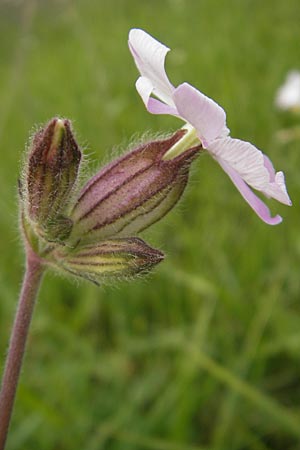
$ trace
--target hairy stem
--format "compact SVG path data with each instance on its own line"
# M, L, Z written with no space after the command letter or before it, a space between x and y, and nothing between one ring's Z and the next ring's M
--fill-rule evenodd
M0 450L4 450L12 412L25 349L30 324L35 303L43 273L43 266L41 261L30 248L27 252L26 269L12 332L2 380L2 384L0 394Z

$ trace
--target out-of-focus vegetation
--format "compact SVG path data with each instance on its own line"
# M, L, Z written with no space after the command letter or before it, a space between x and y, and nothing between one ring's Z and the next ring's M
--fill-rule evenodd
M261 222L243 200L228 178L208 155L201 157L194 167L189 188L178 208L144 235L151 244L165 251L169 257L148 278L100 289L87 283L77 284L52 274L46 275L33 321L27 354L8 444L9 450L101 450L241 450L300 449L300 229L299 210L300 188L300 142L295 131L300 117L278 113L274 107L274 95L289 69L300 67L300 0L248 0L90 1L2 0L0 4L0 188L0 353L2 366L23 271L23 254L18 235L17 180L24 145L35 126L57 115L72 119L80 143L86 150L92 168L96 168L127 147L132 139L146 132L160 133L175 130L183 124L174 118L148 115L134 88L137 72L127 47L127 32L133 27L143 28L174 49L168 57L168 71L174 84L187 80L226 108L231 135L251 141L270 156L276 168L285 171L293 209L270 201L271 210L284 216L284 223L274 228Z

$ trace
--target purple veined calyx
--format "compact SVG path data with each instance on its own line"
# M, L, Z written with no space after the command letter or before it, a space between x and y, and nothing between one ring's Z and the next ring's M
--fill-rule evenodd
M188 181L190 166L198 155L201 148L200 142L173 158L165 158L166 152L186 138L187 130L181 129L168 138L150 141L142 144L108 164L93 176L80 188L78 184L82 155L73 133L70 121L54 118L33 136L25 168L20 185L20 198L22 223L25 238L29 246L42 257L45 263L61 271L98 283L122 277L128 277L147 272L165 257L161 251L152 248L136 235L166 215L176 204L184 191Z

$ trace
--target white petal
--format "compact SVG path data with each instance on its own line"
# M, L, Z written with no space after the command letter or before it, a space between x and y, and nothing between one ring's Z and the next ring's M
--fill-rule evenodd
M279 172L276 174L272 164L268 158L259 150L253 145L247 142L227 137L228 138L218 139L211 144L208 150L218 162L222 165L223 161L229 167L233 169L247 184L282 203L290 205L291 203L286 190L283 173Z
M251 186L258 190L262 190L269 181L269 173L264 164L264 156L261 151L251 144L240 140L227 137L228 138L218 139L211 144L208 150L218 161L224 161L231 167Z
M283 204L291 205L292 203L288 195L285 184L285 178L283 172L279 172L275 173L275 170L269 158L264 154L264 164L267 169L269 173L270 179L270 183L266 188L264 192L266 196L272 197L278 199L280 198L280 202L285 203Z
M153 87L151 83L148 79L144 77L140 77L136 83L136 88L144 103L148 111L153 114L165 114L177 116L177 110L173 107L166 104L157 99L150 97L153 91Z
M217 138L225 136L229 134L229 130L226 126L226 115L224 110L218 104L189 84L187 83L183 83L176 88L173 95L174 101L180 117L193 126L196 130L204 148L208 147L211 141L213 141Z
M281 171L276 173L275 177L275 181L271 183L269 183L263 191L266 196L274 198L284 204L291 206L293 204L292 203L287 192L286 186L285 183L285 178L283 172L282 173Z
M170 49L142 30L138 29L132 29L129 34L129 48L135 61L137 67L141 75L149 80L152 86L154 95L170 106L174 106L172 95L174 89L167 76L164 68L166 55Z
M220 161L220 165L230 178L241 194L245 200L261 219L266 223L270 225L276 225L282 222L281 216L277 215L274 217L272 217L269 209L262 200L257 197L243 180L234 169L228 165L224 161Z

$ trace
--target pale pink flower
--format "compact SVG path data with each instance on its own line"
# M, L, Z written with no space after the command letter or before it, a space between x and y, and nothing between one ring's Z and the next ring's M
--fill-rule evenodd
M165 58L170 49L142 30L132 29L129 34L129 47L141 76L136 83L136 87L148 111L154 114L169 114L180 118L194 128L202 145L220 165L230 178L244 198L262 220L267 223L273 225L280 223L283 219L278 215L272 217L268 208L262 200L255 195L251 188L260 191L265 195L287 205L292 205L287 192L283 172L276 172L270 160L258 149L250 143L238 139L234 139L229 136L229 130L226 125L226 114L221 106L186 82L175 87L170 82L165 71Z

